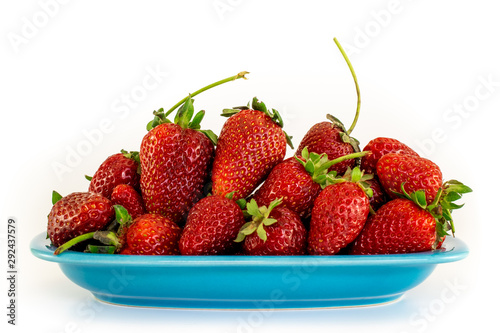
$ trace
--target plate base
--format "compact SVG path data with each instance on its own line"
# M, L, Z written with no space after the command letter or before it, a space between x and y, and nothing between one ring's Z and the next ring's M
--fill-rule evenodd
M311 300L244 300L240 301L236 300L215 300L193 299L162 299L127 297L119 297L103 294L93 293L96 299L101 302L113 305L132 307L175 309L208 310L230 310L253 311L295 310L345 308L375 306L385 305L397 302L402 298L403 293L394 295L368 298L339 299Z

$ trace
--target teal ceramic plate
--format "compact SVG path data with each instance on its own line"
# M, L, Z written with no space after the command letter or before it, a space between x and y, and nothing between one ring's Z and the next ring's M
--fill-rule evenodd
M375 305L397 300L407 291L422 283L433 271L437 265L461 260L467 256L469 250L463 241L448 237L441 250L409 254L357 256L350 255L265 257L247 256L142 256L93 254L68 251L57 256L53 255L54 248L50 246L43 233L31 240L31 251L38 258L57 263L65 275L76 284L90 291L99 300L115 304L134 306L204 309L259 309L316 308Z

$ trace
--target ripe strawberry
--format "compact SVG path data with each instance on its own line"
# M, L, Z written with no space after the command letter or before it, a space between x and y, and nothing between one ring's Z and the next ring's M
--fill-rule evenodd
M190 97L179 110L175 123L161 122L151 129L143 138L140 149L141 169L140 184L145 205L148 212L160 214L167 217L179 225L192 206L203 196L205 184L209 178L209 173L214 151L214 145L210 138L214 138L214 133L199 131L199 124L203 117L205 111L200 111L191 122L194 111L192 101ZM162 109L154 114L159 118L164 117Z
M234 200L244 198L251 194L256 187L265 179L275 165L281 162L285 156L287 140L291 144L282 128L283 124L277 111L270 112L263 103L254 98L252 102L252 107L242 107L238 109L225 109L222 115L230 117L224 124L220 134L215 154L212 172L212 192L222 197L234 191Z
M139 190L139 176L138 172L139 162L139 157L138 152L133 152L129 153L123 150L121 152L110 156L101 164L91 180L88 191L99 194L109 199L114 188L120 184L127 184L138 190Z
M210 167L213 160L214 146L217 142L217 137L211 130L200 130L200 124L206 111L199 111L193 118L194 110L192 97L215 86L245 77L248 72L241 72L236 75L216 82L198 90L180 101L166 112L162 109L154 112L155 118L147 125L148 133L143 139L140 147L141 173L140 185L147 212L161 214L171 219L176 223L181 224L192 206L204 195L204 188L209 178ZM168 115L181 105L178 110L173 124L167 119Z
M442 185L443 181L441 170L436 164L429 160L421 157L404 154L394 153L390 153L381 157L377 163L377 172L378 178L383 188L390 198L396 198L399 196L395 192L403 194L401 190L403 185L406 192L411 193L420 190L424 190L427 200L427 204L432 203Z
M346 54L336 38L333 39L343 56L351 72L355 84L358 99L355 117L349 129L347 131L342 122L328 113L327 118L331 122L324 122L318 123L312 126L303 138L297 150L296 155L300 156L303 149L307 147L309 151L319 154L326 153L329 160L333 160L342 156L360 151L358 140L349 136L356 126L359 116L361 99L360 98L360 92L356 76L353 68ZM347 160L343 162L336 164L330 167L329 171L335 171L339 174L344 174L348 168L353 168L360 161L352 160Z
M279 207L285 207L294 211L302 218L308 218L313 207L314 201L324 187L336 176L336 172L328 172L330 167L346 160L362 156L364 153L353 154L344 156L330 162L325 154L309 153L307 147L305 147L300 158L296 156L287 159L275 166L263 184L256 192L253 197L259 206L267 206L277 199L282 198L282 203Z
M353 244L350 251L351 254L389 254L415 252L431 250L433 245L436 241L436 221L430 212L426 211L410 200L401 198L390 201L381 207L374 215L370 216L365 226Z
M361 160L361 168L365 173L376 174L376 165L379 159L383 156L390 153L394 153L405 154L415 156L419 156L415 151L408 146L401 142L395 139L383 137L378 137L373 139L364 147L363 151L369 151L372 153L363 157Z
M320 154L325 153L330 161L342 156L354 153L360 151L359 144L356 139L350 138L346 132L344 125L337 119L330 115L326 117L332 122L321 122L312 126L303 138L297 150L296 154L298 157L306 146L310 152ZM349 159L330 167L329 171L335 171L339 174L344 174L348 168L354 168L356 160L352 159Z
M174 255L179 254L178 245L181 233L180 227L170 219L158 214L145 214L133 220L133 221L126 231L125 237L126 241L120 250L119 254L140 255Z
M472 192L470 188L455 180L445 182L439 190L434 201L429 205L427 201L425 191L421 190L408 194L402 186L402 197L390 201L385 204L373 215L369 219L358 237L354 242L350 250L351 254L382 254L416 252L439 248L451 229L453 235L455 231L451 214L453 210L460 208L464 205L458 205L453 202L462 198L462 194Z
M120 184L115 187L111 195L111 200L114 205L120 205L124 207L132 217L132 218L136 218L146 213L146 210L144 206L143 200L140 194L131 186L127 184Z
M332 255L337 253L343 248L353 241L361 231L367 219L369 212L369 201L368 196L370 192L365 193L364 180L362 173L357 166L352 172L347 172L344 180L326 187L315 200L311 216L310 227L308 238L308 248L309 254L316 255Z
M99 194L86 192L75 192L66 196L55 202L48 216L48 225L47 230L49 238L54 246L60 246L74 237L90 232L103 229L111 222L114 216L114 211L111 201Z
M240 228L245 222L243 212L236 202L229 198L214 195L205 197L196 203L190 211L187 218L186 224L182 232L179 244L180 253L184 255L208 255L229 254L233 253L235 246L234 240L237 236Z
M304 255L306 251L307 232L298 215L291 210L284 207L276 207L282 203L280 199L273 201L269 207L263 206L259 207L253 198L247 205L247 211L252 217L252 221L245 224L241 229L235 242L243 242L243 252L247 255Z

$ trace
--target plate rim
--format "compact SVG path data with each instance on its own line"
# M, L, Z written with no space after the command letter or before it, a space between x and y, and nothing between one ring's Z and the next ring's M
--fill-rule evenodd
M184 255L170 256L148 256L84 253L69 250L57 256L53 254L55 247L50 247L50 242L46 237L46 233L40 233L31 240L30 247L32 254L40 259L61 264L102 265L109 265L154 266L236 266L286 266L303 265L308 262L318 265L337 266L363 266L368 265L383 266L388 265L392 266L426 264L436 264L452 262L462 260L469 254L469 250L465 242L457 238L448 237L444 243L445 249L414 253L379 255L342 255L320 256L314 255L292 256L256 256L236 255L204 256L188 256Z

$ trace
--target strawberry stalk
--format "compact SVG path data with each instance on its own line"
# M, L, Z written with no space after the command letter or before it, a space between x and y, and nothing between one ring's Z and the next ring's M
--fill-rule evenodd
M346 160L360 158L372 152L366 151L358 152L342 156L332 160L328 160L328 156L325 154L309 153L308 148L305 146L301 153L301 158L295 156L295 159L304 166L305 170L309 173L314 181L322 186L323 188L333 183L338 182L337 173L335 170L328 172L328 169L335 164L340 163Z
M354 129L357 123L359 116L361 103L360 92L359 86L357 81L357 77L354 70L352 65L347 55L342 47L338 41L337 38L334 38L334 41L345 60L348 66L353 77L356 89L357 97L357 107L355 117L350 127L347 131L347 135L350 135L351 133Z
M228 82L234 81L241 78L248 79L244 76L250 72L242 71L236 75L223 79L208 85L190 94L181 100L165 112L163 108L153 112L155 116L153 120L147 124L147 129L148 131L161 123L170 122L167 118L172 112L180 106L187 103L192 102L192 97L193 97L205 91ZM198 126L201 121L200 117L203 118L203 117L199 112L193 121L194 123L196 119ZM187 128L186 126L182 128ZM204 110L203 113L204 116Z
M228 82L234 81L241 78L246 79L245 75L250 73L246 71L242 71L236 75L223 79L208 85L190 94L181 100L167 111L165 114L167 116L171 113L182 104L186 102L189 99L205 91Z

